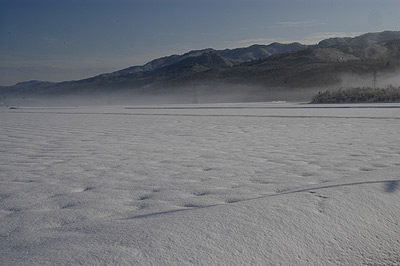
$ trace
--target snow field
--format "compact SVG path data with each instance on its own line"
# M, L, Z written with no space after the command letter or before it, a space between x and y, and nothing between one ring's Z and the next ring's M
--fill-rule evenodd
M400 105L315 105L258 103L213 105L124 107L85 107L63 109L27 108L0 111L0 265L289 265L400 265L400 146L398 135L400 131Z

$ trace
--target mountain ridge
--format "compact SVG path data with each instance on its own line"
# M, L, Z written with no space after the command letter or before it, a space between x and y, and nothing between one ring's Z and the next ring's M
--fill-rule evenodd
M102 74L81 80L55 83L36 81L18 83L14 86L0 87L0 96L15 97L23 97L39 96L112 94L121 91L139 94L154 94L180 90L190 94L193 86L219 87L224 86L253 86L265 89L290 90L323 86L336 86L341 84L341 75L350 74L361 77L375 72L388 73L394 72L400 69L400 31L384 31L376 33L367 33L355 37L333 38L325 39L314 45L304 45L296 42L290 44L272 43L268 45L254 45L242 48L219 50L210 48L190 51L181 55L173 55L155 59L142 66L135 66L109 73Z

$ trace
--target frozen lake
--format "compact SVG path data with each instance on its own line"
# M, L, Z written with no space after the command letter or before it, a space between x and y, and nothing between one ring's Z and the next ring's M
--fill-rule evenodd
M277 103L88 107L64 108L36 108L0 109L0 265L361 265L400 265L400 104L361 104L321 105Z

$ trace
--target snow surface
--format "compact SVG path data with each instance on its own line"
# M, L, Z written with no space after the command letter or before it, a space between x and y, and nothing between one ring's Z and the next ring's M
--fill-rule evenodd
M40 108L0 109L0 265L400 265L400 104L317 105L282 103L241 104L114 107Z

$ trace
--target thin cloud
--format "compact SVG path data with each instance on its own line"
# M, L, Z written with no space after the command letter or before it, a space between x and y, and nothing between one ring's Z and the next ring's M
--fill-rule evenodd
M58 40L56 38L50 37L43 37L42 40L47 43L56 43Z
M284 43L290 43L294 42L287 39L281 38L255 38L253 39L247 39L236 41L229 42L229 46L233 48L241 47L245 47L256 44L265 44L267 45L275 42Z
M0 53L0 73L5 73L0 78L0 86L7 85L13 85L18 82L30 80L41 80L58 82L68 80L77 80L101 74L115 71L135 65L141 65L150 60L147 58L141 58L133 56L115 57L84 56L78 57L68 57L48 56L40 58L20 55L16 55Z
M366 32L319 32L306 35L297 39L289 38L261 38L247 39L235 41L225 42L229 47L234 48L241 47L245 47L256 44L262 44L267 45L275 42L284 43L292 43L297 42L308 45L316 44L325 39L343 37L353 37L358 36Z
M304 37L298 42L300 42L304 44L315 44L325 39L333 38L352 37L358 36L362 34L364 34L364 32L318 32L316 33L315 33L307 35Z
M306 21L287 21L279 22L271 26L267 26L270 28L284 28L303 27L310 27L323 25L326 23L316 20L310 20Z
M106 65L107 67L105 68L118 70L121 67L133 65L136 63L141 63L137 57L98 57L100 56L86 57L83 56L79 57L66 57L50 56L39 58L35 58L27 56L23 56L4 54L0 54L1 61L0 62L0 67L18 68L22 68L26 67L31 68L37 67L40 68L48 68L71 69L95 69L99 68L104 69ZM145 61L144 59L140 61Z

